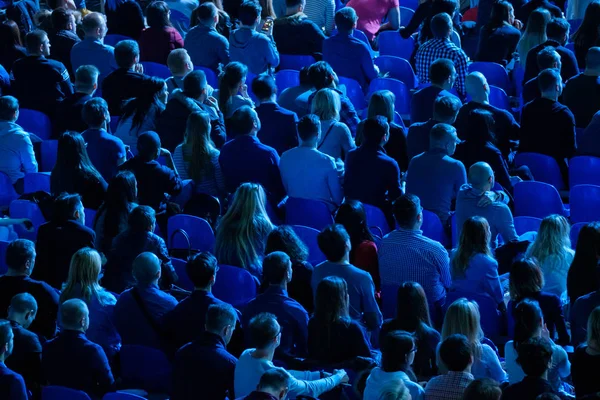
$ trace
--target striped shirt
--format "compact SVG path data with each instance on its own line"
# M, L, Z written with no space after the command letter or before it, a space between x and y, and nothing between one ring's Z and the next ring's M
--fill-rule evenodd
M335 23L334 19L335 13L335 0L307 0L303 12L307 15L308 19L315 23L320 28L325 30L325 34L329 36L335 27Z
M434 377L426 384L424 400L463 400L463 394L466 388L474 378L471 373L450 371L447 374Z
M449 266L449 257L447 251L440 243L423 236L421 230L408 230L399 228L384 237L378 252L380 277L382 284L401 284L405 282L417 282L422 286L427 296L430 307L446 296L446 289L450 288L452 284Z
M462 49L458 47L448 38L444 39L436 38L429 40L420 46L416 55L416 71L421 84L430 82L429 75L429 68L433 62L440 58L446 58L453 61L457 75L455 86L460 95L464 97L466 94L465 83L465 79L468 71L469 59Z
M224 178L222 174L220 165L218 161L220 152L216 151L211 158L212 170L212 176L204 177L203 181L194 182L194 193L206 193L212 196L222 198L225 191L225 187ZM176 147L173 155L174 165L182 180L191 179L188 172L189 164L184 158L184 149L182 143ZM185 152L185 156L191 156L190 151L186 149Z

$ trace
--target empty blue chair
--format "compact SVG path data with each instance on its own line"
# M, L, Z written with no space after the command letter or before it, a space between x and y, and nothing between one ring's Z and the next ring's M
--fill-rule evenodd
M183 13L177 10L171 8L170 11L170 20L173 24L175 26L179 25L182 29L186 31L189 29L190 23L190 18L189 18Z
M8 267L7 267L5 258L6 256L6 252L7 248L10 243L9 241L1 240L0 241L0 275L2 275L6 274Z
M514 225L517 235L521 235L527 232L538 231L540 227L542 220L541 218L530 217L526 216L519 216L514 218Z
M600 158L589 156L577 156L569 160L569 183L571 187L578 185L585 184L600 185Z
M50 173L37 172L39 173L30 173L25 175L24 180L24 193L32 193L38 191L43 191L50 192Z
M211 291L215 297L236 307L244 305L257 296L257 285L255 280L249 272L240 267L225 265L219 265L218 277Z
M490 62L474 62L469 65L468 69L468 73L476 71L481 72L486 78L488 84L498 87L506 91L510 91L510 80L507 72L505 68L501 65L496 63Z
M0 172L0 208L8 208L12 201L17 200L18 195L14 188L10 179L4 172Z
M143 400L146 398L131 393L121 392L116 392L112 393L109 393L104 396L102 400Z
M91 400L89 396L85 392L64 387L60 386L46 386L42 388L42 400Z
M320 232L318 230L305 226L295 225L291 227L307 247L309 251L309 259L307 260L311 265L315 266L320 263L326 260L325 255L321 251L318 245L317 237Z
M489 103L494 106L504 110L511 111L510 103L509 98L504 90L496 86L490 85Z
M56 162L58 144L58 140L44 140L41 144L40 148L41 156L40 164L38 166L38 172L51 172Z
M381 209L375 206L367 204L363 204L365 211L367 219L367 223L369 227L375 226L381 229L382 233L382 237L388 234L391 230L385 215Z
M423 222L421 228L423 235L427 237L440 243L446 247L449 245L449 240L444 230L442 223L439 218L435 213L423 209Z
M370 82L369 91L369 95L380 90L388 90L395 94L395 110L402 116L410 116L410 91L407 85L400 81L395 79L385 78L377 78Z
M84 211L85 215L85 226L93 230L94 228L94 224L97 212L97 210L90 209L85 207Z
M178 282L177 280L176 285L186 290L190 291L194 291L194 285L187 274L186 270L186 266L187 262L183 260L176 258L171 258L171 262L178 277Z
M133 39L127 36L118 34L107 34L104 39L104 44L115 47L120 41L127 40L133 40Z
M378 39L379 49L380 55L389 55L398 57L409 60L411 57L415 47L415 42L413 38L403 39L397 31L384 31L379 34Z
M357 110L361 110L366 108L367 106L365 99L363 90L359 83L355 80L350 78L340 76L339 81L340 85L344 85L345 89L346 95Z
M288 69L300 71L303 67L312 65L315 61L314 57L310 55L284 55L280 55L280 60L279 69L282 70Z
M120 352L121 377L125 386L140 388L148 392L165 393L170 393L171 383L172 366L166 355L160 350L144 346L134 345L123 345Z
M413 17L415 13L416 12L412 9L401 5L400 10L400 17L401 25L403 26L407 26Z
M46 221L39 207L36 203L25 200L15 200L10 205L9 212L10 218L27 218L32 221L33 227L32 233L28 231L21 225L15 225L14 228L20 238L28 239L34 241L36 240L38 228Z
M218 77L216 73L211 69L206 67L199 66L195 66L194 69L197 70L202 70L205 74L207 81L207 83L213 87L213 88L217 88L218 86Z
M481 321L481 327L486 337L490 338L495 338L499 336L503 330L501 325L503 325L501 316L497 309L498 306L493 299L487 296L470 293L463 293L461 292L453 291L447 293L446 300L444 307L444 312L455 301L461 298L465 298L477 303L479 307Z
M410 90L418 87L418 80L410 63L405 59L393 56L388 56L384 55L376 58L374 62L378 67L381 73L389 73L388 78L396 79L406 84Z
M325 203L315 200L296 198L289 197L285 204L286 214L286 225L300 225L309 227L320 230L334 222L331 212Z
M544 218L549 215L554 214L562 215L568 217L568 209L565 208L558 192L555 187L546 183L533 181L526 181L515 184L514 191L515 216L527 216L540 218Z
M588 224L588 222L579 222L579 223L572 224L570 233L571 247L572 249L576 249L578 238L580 231L584 226Z
M555 159L546 155L535 153L518 153L514 159L515 166L519 167L524 165L528 166L532 174L536 181L546 183L552 185L559 191L565 189L564 182L558 165Z
M166 79L171 77L171 73L167 66L162 64L146 61L141 62L144 68L144 74L150 76L157 77L162 79Z
M278 91L280 93L287 88L292 87L299 86L300 82L299 71L293 70L279 70L275 75L275 79Z
M416 10L419 4L418 0L403 0L402 3L403 7L404 7L408 8L412 10ZM406 22L401 20L401 25L406 26Z
M600 219L600 186L584 184L582 185L578 185L571 188L569 200L570 202L570 212L571 222L576 223L580 222L599 221Z
M215 240L214 233L209 223L204 219L190 215L180 214L169 218L167 228L168 232L169 246L170 249L188 249L188 245L192 249L200 251L212 251L214 246ZM187 234L187 238L182 234L179 230L183 231Z
M40 111L23 108L19 109L19 116L16 123L22 127L26 132L34 134L43 140L47 140L51 138L52 134L52 127L50 119L47 115Z

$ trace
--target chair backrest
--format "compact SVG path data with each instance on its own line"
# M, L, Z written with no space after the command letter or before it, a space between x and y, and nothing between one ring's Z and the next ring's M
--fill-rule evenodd
M503 330L502 327L502 320L497 310L497 305L493 299L487 296L470 293L466 293L455 291L447 292L444 308L444 313L452 303L458 299L463 298L476 302L479 307L481 322L481 327L486 337L496 337L500 335Z
M121 375L124 385L140 388L149 392L170 393L171 383L172 366L165 353L160 350L144 346L134 345L123 345L120 352L120 357Z
M85 207L84 211L85 215L85 226L91 229L94 229L94 223L96 217L97 211L97 210L90 209Z
M190 25L190 18L189 18L183 13L179 11L174 9L170 9L170 19L174 26L175 25L180 25L184 30L188 30Z
M394 318L396 314L397 304L397 292L400 285L396 283L386 282L381 281L381 287L382 305L381 309L384 319Z
M584 226L588 224L588 222L579 222L579 223L572 224L570 233L571 247L572 249L576 249L578 239L580 231Z
M257 296L257 287L256 282L250 273L244 269L240 267L225 265L220 265L216 280L212 290L215 297L236 307L244 305Z
M8 268L5 260L7 248L10 243L9 241L1 240L0 241L0 275L4 275L7 271Z
M405 7L416 11L416 10L418 6L419 5L418 0L403 0L402 5L403 3L403 7ZM406 22L405 21L401 21L401 25L406 26Z
M600 186L584 184L582 185L578 185L571 188L569 200L570 200L570 214L571 222L576 223L580 222L599 221L600 219Z
M356 80L350 78L339 76L339 83L345 86L346 95L357 110L362 110L367 106L362 87L360 85Z
M258 101L255 94L253 93L252 88L252 84L253 80L257 77L257 74L255 74L250 71L248 71L246 77L247 91L250 98L256 103L258 102Z
M369 95L379 90L388 90L394 93L395 97L395 110L402 115L410 115L410 91L407 85L399 80L387 78L376 78L370 82L369 89Z
M108 393L101 399L104 400L143 400L146 398L131 393L121 392L116 392L112 393Z
M171 73L167 66L162 64L146 61L141 62L144 68L144 74L150 76L157 77L162 79L166 79L171 77Z
M517 235L521 235L524 233L533 231L538 232L542 221L542 219L538 218L526 216L519 216L514 218L514 225Z
M315 61L314 57L310 55L285 55L281 54L280 57L280 61L279 68L282 70L287 70L287 69L300 71L303 67L312 65Z
M407 7L401 6L400 9L400 19L402 26L407 26L416 12L412 9Z
M413 38L404 39L399 35L397 31L383 31L378 36L379 49L380 55L389 55L399 57L408 60L410 60L415 47L415 42Z
M383 211L377 207L372 205L367 204L363 204L367 218L367 222L368 226L375 226L380 228L383 236L389 233L391 230L386 217Z
M388 78L396 79L406 84L410 90L418 87L418 80L410 63L406 60L395 56L384 55L376 58L374 62L379 68L381 73L388 73Z
M499 64L491 62L474 62L469 65L468 69L468 73L476 71L481 72L485 76L487 81L489 85L497 86L505 91L509 91L510 87L510 80L506 68Z
M333 217L326 203L315 200L296 198L289 197L285 204L286 212L286 225L301 225L320 230L334 222Z
M22 127L26 132L34 134L43 140L47 140L51 138L52 134L52 127L50 118L42 112L24 108L20 108L19 112L19 116L16 123Z
M574 42L570 42L566 44L565 47L573 52L575 51L575 47ZM571 32L573 32L572 30Z
M170 249L188 249L188 244L183 234L173 234L180 229L186 232L189 238L192 249L202 251L212 251L214 247L215 239L213 230L208 222L201 218L189 215L181 214L169 218L167 226L168 241Z
M309 251L309 259L307 260L310 264L314 266L326 260L325 255L321 251L318 245L317 237L320 232L313 228L305 226L297 225L291 226L295 232L298 236L304 243L307 247Z
M196 70L202 70L205 74L207 82L210 85L214 88L218 88L218 77L216 73L211 69L206 67L198 66L194 66L195 71Z
M568 216L558 192L555 187L546 183L531 181L525 181L515 184L514 191L515 216L527 216L540 218L544 218L549 215L556 214Z
M28 232L20 225L15 225L14 227L20 238L28 239L34 241L36 240L38 228L46 221L38 205L33 202L25 200L15 200L10 205L9 212L10 218L27 218L33 222L33 228L32 232Z
M171 262L176 273L178 277L177 286L189 291L194 291L194 285L187 274L186 270L186 266L187 262L183 260L176 258L171 258Z
M293 70L279 70L275 75L275 79L278 91L280 93L287 88L299 86L300 82L300 76L299 71Z
M446 247L451 243L438 216L434 213L430 211L423 210L423 222L421 228L423 235L427 237L440 243Z
M509 98L506 93L504 89L491 85L490 86L490 91L489 100L490 104L501 109L506 110L510 112L511 110Z
M0 208L7 208L12 202L18 198L18 195L14 188L10 179L4 172L0 172Z
M51 172L53 168L56 163L57 156L58 140L44 140L41 144L41 161L38 167L38 172Z
M538 182L543 182L552 185L558 190L563 190L565 187L561 172L555 159L546 155L535 153L526 153L518 153L514 159L515 166L519 167L524 165L528 166L532 174Z
M60 386L46 386L42 388L42 400L91 400L89 396L85 392L64 387Z
M116 131L117 130L120 119L120 117L118 116L111 116L109 124L111 132L114 134Z
M133 40L133 39L127 36L118 34L107 34L104 39L104 44L115 47L120 41L127 40Z
M39 173L29 173L25 175L24 180L24 193L32 193L38 191L42 191L51 192L50 187L50 174L38 172Z
M569 183L571 187L582 184L587 184L600 185L600 158L589 156L578 156L570 159L569 162Z

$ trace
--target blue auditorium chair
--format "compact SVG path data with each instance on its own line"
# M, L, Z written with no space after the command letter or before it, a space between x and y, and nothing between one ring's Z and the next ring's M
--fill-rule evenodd
M569 159L569 183L571 187L582 184L600 185L600 158L589 156L579 156Z
M370 82L369 91L369 95L380 90L388 90L395 94L395 111L399 113L402 116L408 117L410 114L410 91L407 85L399 80L387 78L376 78Z
M331 212L325 203L315 200L296 198L289 197L285 204L286 214L286 225L300 225L309 227L320 230L334 222Z
M50 187L50 173L39 172L37 173L29 173L25 175L24 180L24 193L32 193L38 191L42 191L51 192Z
M344 85L346 90L345 91L347 96L356 109L357 111L365 109L367 106L366 101L364 95L363 89L357 81L353 79L345 77L339 76L339 81L340 85Z
M388 78L396 79L407 85L409 89L415 89L418 85L418 80L412 67L407 60L394 56L385 55L377 57L374 61L375 65L377 65L381 73L388 73Z
M171 73L167 66L162 64L146 61L142 61L141 63L144 69L144 74L149 76L156 77L163 79L167 79L167 78L171 77Z
M589 223L590 222L579 222L579 223L572 224L570 233L571 247L572 249L576 249L578 239L580 231L583 227Z
M570 202L570 218L572 223L595 221L600 221L600 186L584 184L580 185L577 185L571 188L569 200Z
M42 388L42 394L41 399L44 400L92 400L85 392L64 387L60 386L46 386Z
M517 168L524 165L528 166L532 174L536 181L546 183L553 186L559 191L565 189L565 187L561 172L557 162L553 157L537 153L522 152L516 155L514 159L514 163Z
M489 85L492 85L500 88L507 92L510 90L511 86L509 77L505 67L499 64L492 62L474 62L469 65L468 70L469 73L476 71L481 72L485 76L487 81Z
M215 238L213 230L207 221L199 217L182 214L170 217L167 225L169 244L169 249L188 249L188 238L190 248L199 251L212 251L215 243ZM185 231L187 238L179 231L179 230Z
M214 88L218 88L218 77L216 73L211 69L206 67L199 66L195 66L194 69L197 70L202 70L205 74L207 81L208 84Z
M300 71L303 67L312 65L316 61L312 55L280 55L280 60L279 69L282 70L287 70L287 69Z
M33 224L33 230L30 232L26 230L22 225L15 225L14 227L19 237L35 241L37 237L37 229L46 221L38 205L33 202L25 200L15 200L10 205L9 214L11 218L28 218Z
M369 227L377 226L381 231L383 236L387 235L391 230L385 215L383 211L379 208L375 206L367 204L363 204L365 211L367 219L367 223Z
M19 112L19 116L16 123L22 127L24 131L34 134L43 140L47 140L51 138L52 134L52 127L50 119L47 115L40 111L23 108L20 108Z
M305 226L297 225L292 226L294 231L297 235L307 247L309 251L309 256L307 261L312 265L316 265L326 260L325 255L321 251L318 245L317 237L320 232L313 228Z
M514 218L514 225L517 235L521 235L527 232L534 232L532 231L538 232L542 221L542 219L533 217L525 216L518 216Z
M189 18L183 13L179 11L172 8L170 10L170 19L174 26L180 25L183 29L187 31L189 29L190 25L190 18Z
M41 159L38 168L38 172L51 172L56 162L58 145L58 140L44 140L41 144L40 149L41 155Z
M415 42L413 38L404 39L399 35L398 31L383 31L378 36L378 42L380 55L389 55L398 57L409 60L411 57L415 47Z
M116 392L112 393L108 393L101 399L104 400L143 400L146 398L131 393L121 392Z
M489 103L496 107L510 112L511 108L509 98L504 89L491 85L490 86Z
M412 9L404 6L399 6L400 12L400 18L401 24L402 26L406 26L409 24L415 13L415 10Z
M243 306L257 296L257 285L256 281L250 273L244 269L240 267L225 265L219 265L218 278L212 288L212 292L215 297L236 307Z
M171 262L176 273L178 277L178 282L177 280L176 285L186 290L190 291L194 291L194 285L187 274L186 270L186 266L187 262L183 260L176 258L171 258Z
M450 245L450 241L446 234L442 223L437 215L431 211L423 210L423 222L421 228L423 235L442 244L443 246L447 247Z
M107 34L104 39L104 44L115 47L120 41L127 40L133 40L133 39L127 36L118 34Z
M15 191L10 178L4 173L0 171L0 208L8 208L12 201L17 200L18 196L17 192Z
M85 207L84 211L85 215L85 226L93 230L94 228L94 224L97 212L97 210L90 209Z
M569 211L564 205L558 192L554 186L543 182L529 181L526 181L515 184L514 191L515 216L527 216L540 218L544 218L549 215L554 214L558 214L568 217Z
M279 70L275 75L275 79L277 88L279 93L283 92L286 88L299 86L300 82L299 71L293 70Z

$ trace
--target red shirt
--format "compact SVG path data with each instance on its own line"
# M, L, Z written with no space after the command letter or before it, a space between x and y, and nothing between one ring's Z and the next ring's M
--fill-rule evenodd
M352 264L357 267L369 273L373 280L377 291L380 291L380 281L378 259L377 247L374 242L365 240L354 250L353 255Z
M363 31L369 40L373 40L380 28L383 19L391 9L399 7L399 0L378 0L374 1L370 0L351 0L345 5L354 9L358 17L357 25L357 29Z
M177 30L173 27L155 28L150 27L144 30L140 35L139 42L141 56L141 60L159 63L165 65L167 64L167 57L172 50L179 48L183 48L184 44L183 39Z

